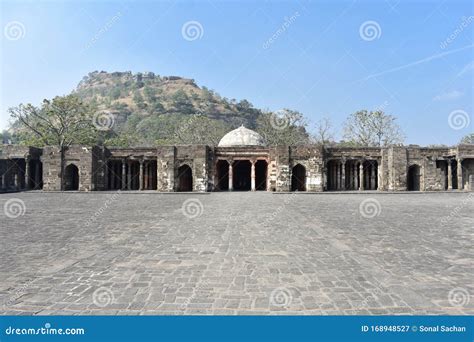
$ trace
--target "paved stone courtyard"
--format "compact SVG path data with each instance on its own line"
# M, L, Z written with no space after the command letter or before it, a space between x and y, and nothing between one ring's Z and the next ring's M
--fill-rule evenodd
M474 209L474 193L364 194L283 194L261 193L164 194L150 193L53 193L32 192L0 195L0 314L106 314L240 314L474 314Z

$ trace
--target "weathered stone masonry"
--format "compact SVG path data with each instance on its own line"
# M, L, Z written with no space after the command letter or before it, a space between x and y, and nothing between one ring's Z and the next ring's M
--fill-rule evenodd
M273 147L245 145L239 146L219 146L189 145L185 146L162 146L154 148L119 148L92 146L72 146L65 153L65 178L66 190L92 191L111 190L153 190L161 192L188 191L200 192L213 191L309 191L313 192L330 191L361 191L366 190L395 191L418 190L422 191L459 190L474 190L474 145L461 145L450 148L423 148L418 146L378 148L333 148L321 146L283 146ZM56 147L40 148L6 145L0 146L0 191L43 189L47 191L60 191L60 153Z

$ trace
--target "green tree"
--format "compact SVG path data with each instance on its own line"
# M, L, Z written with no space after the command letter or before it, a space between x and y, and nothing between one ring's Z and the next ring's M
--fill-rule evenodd
M112 99L117 100L121 95L121 91L120 87L116 87L112 89L111 94Z
M176 109L176 111L182 114L190 114L194 112L194 107L188 96L186 94L182 89L178 89L172 96L172 100Z
M137 91L134 91L133 100L137 106L138 108L143 109L147 106L146 105L142 96L139 90L135 90Z
M396 122L396 118L381 111L374 111L360 110L350 115L346 120L344 127L344 139L348 142L358 146L388 146L394 144L401 144L404 140L404 135Z
M148 86L145 86L144 89L144 93L146 100L150 103L154 103L157 99L154 89Z
M12 142L12 135L9 131L5 130L4 129L1 133L0 131L0 140L2 144L8 144Z
M175 130L175 141L179 144L199 144L216 146L220 140L231 128L222 121L214 120L201 115L193 115L187 117Z
M290 145L290 146L306 144L310 143L309 136L306 130L307 123L304 117L300 112L286 109L280 111L264 113L258 117L256 131L262 135L266 141L268 145L272 146L281 145Z
M64 190L64 183L65 151L73 144L83 144L87 145L95 143L98 137L98 132L93 123L94 119L95 108L82 102L80 98L74 95L67 95L69 96L56 97L51 100L44 100L40 107L36 107L31 104L21 104L17 107L13 107L8 110L16 125L18 125L20 133L24 133L22 142L37 146L55 146L59 149L60 155L60 167L61 189Z

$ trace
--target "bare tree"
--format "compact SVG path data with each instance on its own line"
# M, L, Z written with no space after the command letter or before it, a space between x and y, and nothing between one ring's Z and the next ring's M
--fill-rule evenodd
M325 117L324 117L318 121L315 126L315 132L313 136L315 143L325 145L334 143L333 125L332 124L329 118Z
M403 143L404 139L404 135L396 122L396 118L381 111L373 111L361 110L350 115L347 119L344 126L344 139L355 145L368 146L385 146Z
M77 97L72 95L61 97L55 97L52 101L44 100L41 107L36 107L30 104L24 105L22 104L17 107L10 108L9 112L16 125L18 125L23 134L28 136L22 141L38 146L57 146L61 155L61 170L60 174L61 182L61 190L64 190L64 168L65 152L69 146L75 143L89 144L95 142L97 138L97 131L93 124L93 110L90 106L86 105Z

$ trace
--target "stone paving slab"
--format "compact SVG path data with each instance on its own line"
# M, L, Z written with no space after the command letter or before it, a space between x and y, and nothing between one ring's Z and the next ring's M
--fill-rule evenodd
M32 192L0 194L0 315L34 314L39 315L215 315L311 315L446 314L453 315L474 314L474 195L470 193L442 193L378 195L373 193L309 196L296 193L275 196L270 193L213 193L207 196L187 193L174 195L113 193L53 193Z

